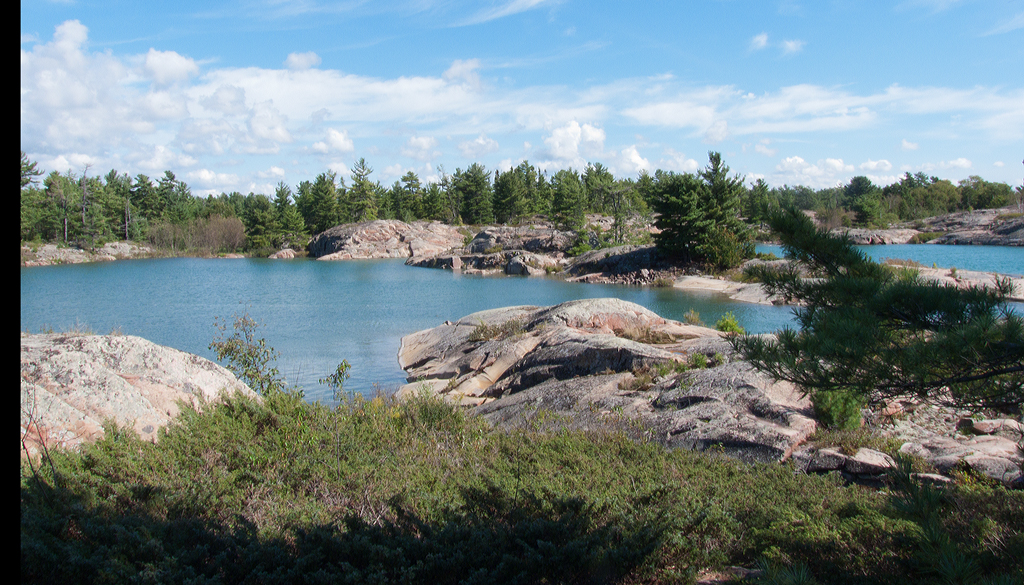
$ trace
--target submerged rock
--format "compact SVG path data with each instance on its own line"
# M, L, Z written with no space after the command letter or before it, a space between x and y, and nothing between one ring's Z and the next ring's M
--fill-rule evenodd
M73 447L103 437L103 422L109 420L132 427L145 440L155 440L158 430L179 413L178 400L194 405L217 399L223 391L254 395L253 391L225 368L202 357L159 345L138 337L120 335L34 334L21 335L21 437L31 456L37 455L43 446Z
M638 305L617 299L585 299L548 307L522 306L484 311L403 338L398 360L412 382L398 391L403 398L423 391L472 408L500 428L552 425L571 428L628 427L630 432L670 447L718 451L748 461L778 461L787 458L795 447L816 429L808 402L788 383L774 383L744 362L736 360L731 344L718 331L665 319ZM710 368L686 370L683 364L711 363Z

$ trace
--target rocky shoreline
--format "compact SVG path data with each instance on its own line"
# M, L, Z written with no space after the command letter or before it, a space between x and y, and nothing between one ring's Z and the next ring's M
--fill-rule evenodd
M717 452L750 462L793 461L797 470L815 473L840 472L850 480L870 484L896 465L889 455L866 447L851 453L807 443L817 429L811 404L791 384L771 380L738 357L723 333L665 319L637 305L616 299L586 299L549 307L511 307L480 312L403 337L398 361L408 374L409 384L399 389L399 397L427 393L468 408L498 428L577 429L608 427L624 430L635 438L674 448ZM1024 487L1020 469L1024 460L1022 427L1017 421L976 419L976 413L931 405L910 399L890 402L877 412L864 411L865 425L873 433L900 443L900 452L918 456L942 474L928 479L947 482L949 473L966 467L1010 486Z
M796 471L810 473L836 472L857 483L875 483L895 464L888 454L865 447L850 451L811 441L818 427L810 402L790 384L771 380L738 357L724 333L666 319L640 306L617 299L585 299L548 307L509 307L480 312L403 337L398 359L410 382L396 393L399 399L426 393L466 408L501 430L611 429L621 431L639 441L659 443L667 448L719 453L745 461L767 463L792 462ZM125 335L21 334L21 435L23 456L36 457L45 446L71 448L102 437L106 419L129 426L145 440L156 440L160 428L179 414L178 400L197 405L220 397L224 391L254 394L222 366L200 357ZM942 483L966 468L1012 487L1023 487L1024 429L1018 421L907 400L889 402L876 411L864 410L865 429L872 435L899 444L899 451L919 458L936 473L923 478Z
M320 260L407 258L409 265L485 272L500 271L515 275L532 275L563 271L584 282L612 282L641 285L650 284L659 279L679 276L684 270L649 257L644 264L642 257L651 254L627 246L591 251L574 259L566 254L576 240L574 232L558 230L544 218L538 217L528 226L483 226L474 233L465 227L456 227L438 222L418 221L407 223L396 220L379 220L336 226L311 238L308 248L309 255ZM928 236L930 244L965 245L1024 246L1024 216L1011 207L948 214L902 225L892 229L842 228L834 231L848 235L857 245L907 244L919 236ZM130 242L112 242L94 250L48 244L21 247L21 266L36 266L152 257L163 254L147 246ZM607 232L609 217L588 216L589 223ZM615 269L609 271L598 268L609 254L617 256ZM293 258L302 254L285 248L269 257L278 259ZM242 254L229 254L221 257L241 258ZM624 264L636 264L636 270L627 269ZM599 278L593 274L611 272Z
M145 440L155 440L159 429L179 414L179 401L197 405L218 399L223 391L255 395L251 389L223 367L205 358L153 343L145 339L129 335L53 334L35 334L21 333L21 433L24 455L37 456L42 449L58 446L72 449L84 442L97 440L104 435L103 424L109 420L131 427Z

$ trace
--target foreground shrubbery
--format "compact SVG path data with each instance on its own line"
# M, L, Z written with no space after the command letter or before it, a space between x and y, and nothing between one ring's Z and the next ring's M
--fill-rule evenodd
M1011 553L1024 547L1024 497L979 483L944 495L911 495L891 500L885 493L842 485L838 478L795 474L786 466L751 466L714 455L665 450L659 446L638 444L616 433L491 432L484 423L436 400L423 398L400 404L388 399L352 399L335 409L306 403L299 394L272 391L262 401L236 396L198 412L188 409L151 445L127 430L109 426L104 439L77 452L52 452L42 466L21 465L21 578L23 582L243 583L304 582L399 583L688 582L698 569L762 561L775 566L803 566L822 583L932 582L936 574L928 555L961 554L974 577L1022 571L1022 561Z

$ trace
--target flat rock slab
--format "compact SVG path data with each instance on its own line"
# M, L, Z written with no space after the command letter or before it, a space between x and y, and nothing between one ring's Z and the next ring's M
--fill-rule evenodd
M158 430L179 413L179 400L195 405L216 399L225 391L256 395L227 369L204 358L159 345L138 337L114 335L21 334L21 422L22 436L31 456L36 456L43 445L73 447L104 436L102 425L107 419L132 427L145 440L155 440Z
M665 319L638 305L617 299L585 299L548 307L522 306L483 311L403 338L398 360L412 382L398 391L401 398L424 391L470 407L500 428L554 425L561 428L592 428L624 425L649 440L677 448L717 451L749 461L780 461L817 428L810 416L810 404L789 384L772 382L734 355L731 344L717 331ZM678 373L673 371L699 353L715 367Z

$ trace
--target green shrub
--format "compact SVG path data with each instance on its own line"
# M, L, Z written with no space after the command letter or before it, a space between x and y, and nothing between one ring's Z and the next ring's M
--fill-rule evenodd
M923 232L914 235L907 243L914 244L923 244L946 234L943 232Z
M523 319L510 319L502 323L491 325L480 322L468 338L470 342L477 342L503 339L522 335L525 331L526 324Z
M818 420L829 428L848 430L858 428L861 424L861 410L865 405L863 396L852 390L817 390L809 395Z
M741 335L745 334L745 330L739 325L738 321L732 312L727 312L719 318L719 319L716 323L715 328L719 331Z
M684 322L687 324L697 326L705 326L701 319L699 313L695 310L691 308L684 315Z

